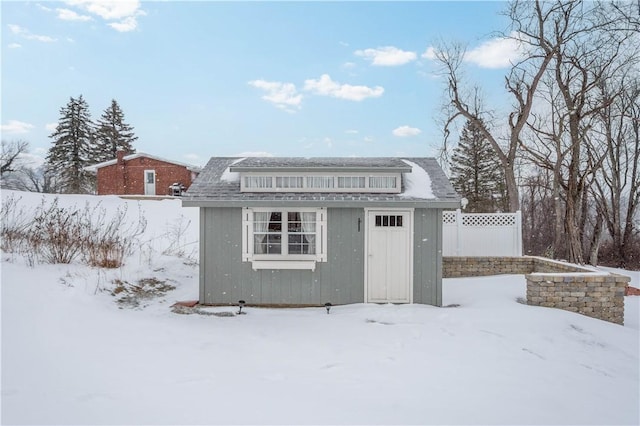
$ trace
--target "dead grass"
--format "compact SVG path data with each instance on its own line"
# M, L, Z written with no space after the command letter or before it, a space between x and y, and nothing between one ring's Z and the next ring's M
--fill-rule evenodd
M139 280L134 284L124 280L117 279L113 281L114 287L110 294L116 297L116 302L120 308L144 308L153 300L164 297L166 293L175 289L176 287L166 281L163 281L156 278L144 278Z

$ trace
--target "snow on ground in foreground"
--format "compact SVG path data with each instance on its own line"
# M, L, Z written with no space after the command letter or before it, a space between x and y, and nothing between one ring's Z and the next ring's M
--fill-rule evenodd
M246 315L227 317L173 314L168 307L175 301L197 298L198 270L188 259L164 255L147 246L145 253L132 256L123 268L108 271L79 265L40 265L29 269L21 257L2 252L2 424L341 424L639 424L639 335L637 315L639 298L627 297L626 327L559 310L527 306L515 301L525 295L524 278L516 275L444 280L444 304L458 307L438 308L420 305L350 305L333 307L328 316L324 308L292 309L245 308ZM120 309L108 291L114 278L133 281L147 277L172 280L178 289L140 309ZM183 214L197 223L197 212L172 202L144 201L140 203L154 228L147 231L156 237L154 248L168 245L157 241L173 218ZM234 313L236 308L209 308Z

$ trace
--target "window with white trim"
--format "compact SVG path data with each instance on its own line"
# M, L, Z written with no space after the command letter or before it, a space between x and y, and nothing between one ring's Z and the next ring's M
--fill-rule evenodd
M369 176L369 188L396 188L396 183L397 179L393 176Z
M365 188L365 176L338 176L338 188Z
M250 188L272 188L272 176L246 176L244 180L245 187Z
M276 179L276 188L302 188L304 180L302 176L277 176Z
M327 189L334 188L334 176L307 176L306 180L308 188Z
M276 172L269 172L261 173L253 172L247 175L241 174L241 192L325 192L348 193L401 193L401 173L392 173L356 174L349 173L341 174L315 173L283 174Z
M315 269L315 262L326 262L327 257L326 212L325 208L291 209L269 208L243 208L243 261L251 261L254 269Z

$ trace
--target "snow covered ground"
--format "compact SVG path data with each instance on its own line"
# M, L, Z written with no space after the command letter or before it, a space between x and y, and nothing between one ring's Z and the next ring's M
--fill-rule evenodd
M2 252L2 424L640 424L640 297L626 297L624 327L559 310L523 305L516 300L525 296L524 278L517 275L444 280L444 304L459 307L438 308L419 305L353 305L333 307L328 316L324 308L296 309L245 308L246 315L228 317L174 314L169 306L178 300L197 299L198 269L191 259L197 236L197 210L180 208L180 201L122 201L118 197L60 197L61 205L101 202L110 212L123 203L130 204L129 214L136 218L139 205L149 223L138 249L121 269L103 270L78 264L26 266L23 257ZM150 278L171 283L176 289L137 308L122 307L111 294L117 280L132 282ZM39 203L42 195L17 193L28 206ZM182 256L161 254L179 245ZM236 308L207 308L213 311L236 312ZM636 271L633 285L640 288L640 280ZM2 191L3 202L12 192Z

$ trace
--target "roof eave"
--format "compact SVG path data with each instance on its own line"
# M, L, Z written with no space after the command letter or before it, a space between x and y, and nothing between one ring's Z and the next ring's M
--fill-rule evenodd
M425 200L417 199L395 200L250 200L211 200L195 198L182 198L182 207L221 208L264 207L316 207L339 208L347 208L384 207L440 209L455 209L460 208L460 200L445 200L431 199Z
M295 172L298 173L304 172L308 173L312 172L335 173L382 173L409 173L413 170L410 166L406 167L289 167L268 167L264 166L260 167L233 166L233 165L228 167L230 172L249 173Z

